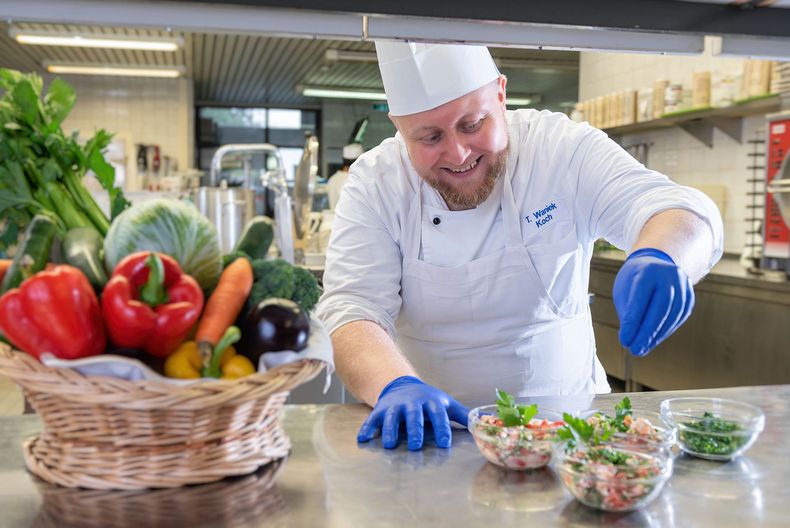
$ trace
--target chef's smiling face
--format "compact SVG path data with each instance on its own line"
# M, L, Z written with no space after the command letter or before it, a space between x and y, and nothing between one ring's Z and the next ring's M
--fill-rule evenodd
M418 175L439 192L451 210L473 209L489 196L499 175L503 171L507 158L508 136L505 116L506 78L501 75L498 79L466 95L431 110L405 116L392 116L393 122L403 136L411 161Z

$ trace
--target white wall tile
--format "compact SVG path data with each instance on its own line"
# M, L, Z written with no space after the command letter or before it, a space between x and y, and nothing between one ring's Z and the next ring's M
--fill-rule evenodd
M162 156L169 156L177 161L179 169L186 169L193 165L192 157L194 132L191 81L186 79L155 79L107 78L80 76L71 76L66 79L74 88L77 94L77 101L72 112L63 125L64 131L79 130L86 139L97 129L103 128L119 137L127 138L133 148L125 154L133 159L136 154L134 144L159 144ZM137 179L133 174L128 176L133 182Z

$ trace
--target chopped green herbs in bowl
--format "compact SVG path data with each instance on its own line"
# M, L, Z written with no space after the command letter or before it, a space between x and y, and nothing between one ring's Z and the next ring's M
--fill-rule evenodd
M745 452L755 441L764 427L765 420L764 413L757 407L741 402L716 398L684 397L664 400L660 407L662 417L670 424L675 425L678 429L678 444L683 451L694 456L711 460L729 460Z

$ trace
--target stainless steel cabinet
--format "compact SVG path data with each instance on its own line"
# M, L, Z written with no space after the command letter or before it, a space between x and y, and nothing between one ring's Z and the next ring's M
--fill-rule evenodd
M620 259L594 257L591 266L590 291L595 294L595 302L591 306L599 357L608 373L626 382L627 387L637 388L641 385L658 390L665 390L790 383L790 283L775 283L749 277L732 262L723 262L695 287L696 305L691 317L677 332L644 358L631 358L630 376L626 371L627 352L620 346L617 335L619 324L611 296L613 282L621 263Z

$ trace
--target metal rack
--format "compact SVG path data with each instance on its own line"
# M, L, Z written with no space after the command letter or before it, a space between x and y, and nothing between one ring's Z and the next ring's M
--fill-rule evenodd
M765 148L765 130L760 129L755 132L755 137L747 141L752 151L748 153L749 161L747 168L749 175L747 180L748 187L747 214L745 220L748 227L746 232L747 240L745 247L745 253L752 261L749 271L757 272L763 244L761 239L762 229L762 223L764 219L765 195L765 159L766 155Z

